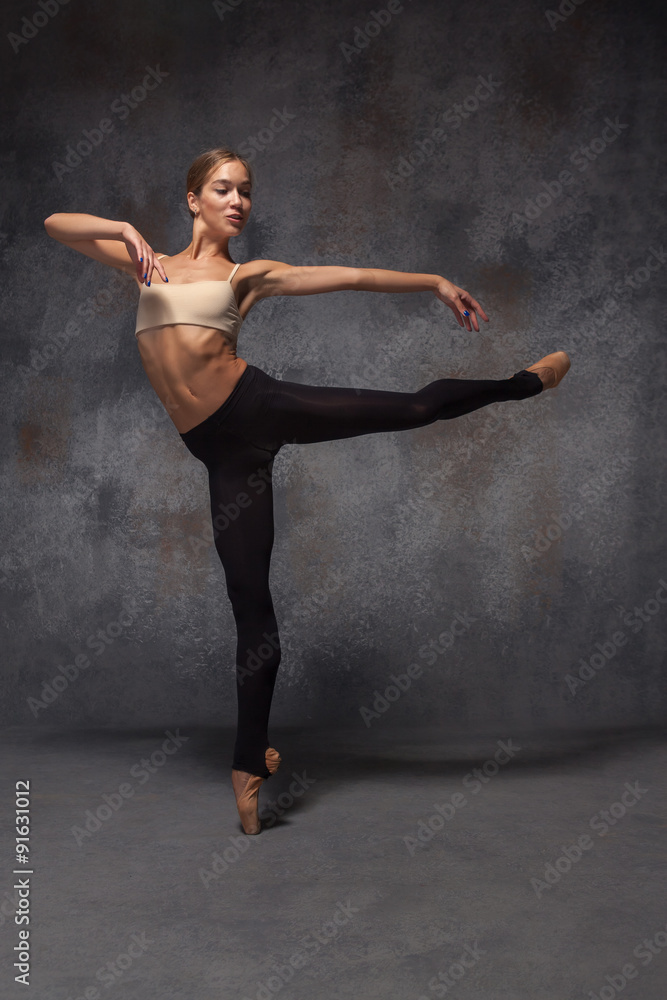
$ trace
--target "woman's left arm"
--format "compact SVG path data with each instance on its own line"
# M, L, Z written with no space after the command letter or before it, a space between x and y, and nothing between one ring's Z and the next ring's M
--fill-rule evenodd
M466 291L439 275L398 271L337 266L295 266L275 261L264 261L266 267L261 277L262 290L257 296L313 294L341 290L360 290L382 292L409 292L430 291L451 308L461 326L479 331L478 315L488 323L488 317L477 301Z
M357 269L362 277L356 287L363 290L393 292L433 291L437 297L451 308L460 325L471 331L471 321L475 330L479 331L477 315L488 323L488 317L477 301L466 291L439 275L372 269Z

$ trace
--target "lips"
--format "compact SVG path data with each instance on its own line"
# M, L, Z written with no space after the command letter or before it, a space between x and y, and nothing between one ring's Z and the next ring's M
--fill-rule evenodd
M233 221L243 221L243 216L231 215L227 217Z

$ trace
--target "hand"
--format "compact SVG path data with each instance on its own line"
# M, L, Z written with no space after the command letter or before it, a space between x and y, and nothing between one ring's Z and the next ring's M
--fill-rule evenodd
M136 266L138 280L150 284L154 268L164 281L168 280L161 261L156 259L155 252L134 227L128 223L123 226L121 233L121 237L125 244L131 259Z
M479 331L477 314L485 321L489 321L488 317L477 301L467 292L443 278L441 278L435 292L437 297L452 309L460 325L471 331L471 323L477 333Z

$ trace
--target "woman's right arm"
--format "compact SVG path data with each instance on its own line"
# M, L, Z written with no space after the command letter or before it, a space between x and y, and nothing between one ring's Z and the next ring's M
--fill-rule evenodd
M166 275L160 261L156 259L156 253L135 228L126 222L110 220L83 213L54 213L45 220L44 225L49 236L66 245L109 266L120 269L138 279L139 283L150 282L154 268L166 280Z

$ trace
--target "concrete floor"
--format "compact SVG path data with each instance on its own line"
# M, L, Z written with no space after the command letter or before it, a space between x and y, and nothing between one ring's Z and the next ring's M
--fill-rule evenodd
M164 730L110 731L5 730L2 741L3 781L2 996L61 1000L102 997L153 1000L320 998L539 1000L611 999L663 1000L667 994L666 788L667 750L664 733L639 729L549 734L493 733L473 738L420 731L319 732L291 728L271 731L284 762L259 793L266 828L256 838L242 835L230 783L231 731L165 725ZM12 891L14 784L19 779L31 779L31 992L13 981L11 950L19 942Z

